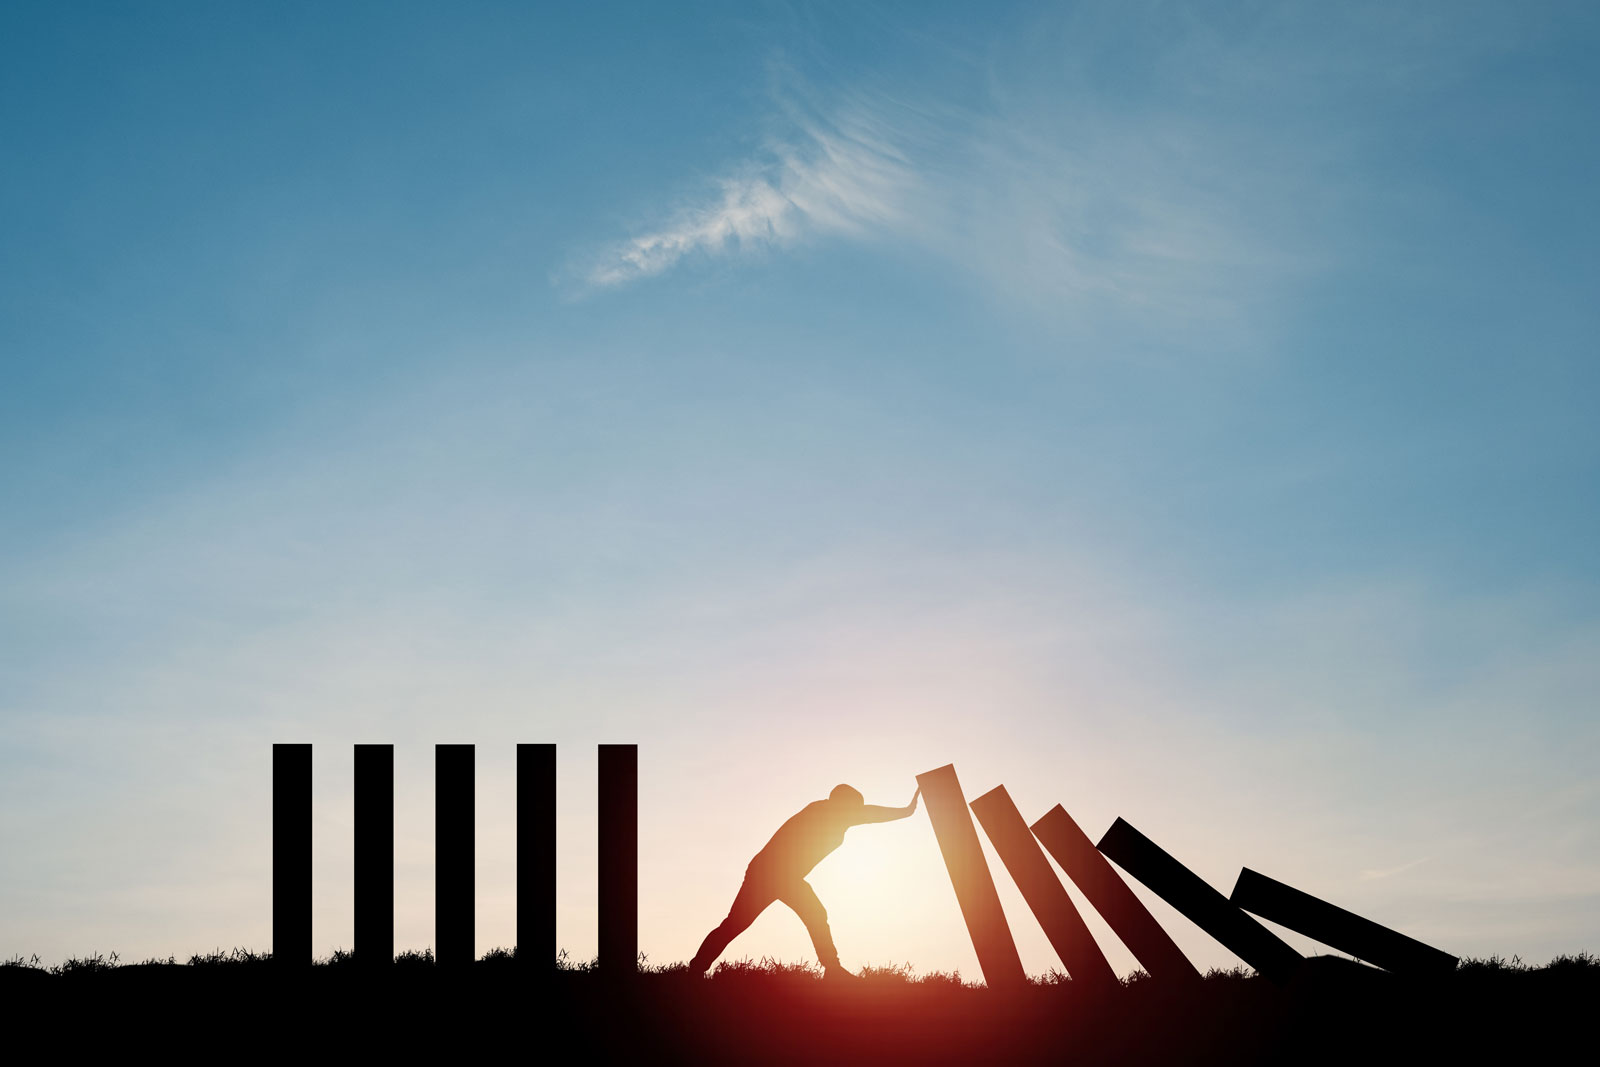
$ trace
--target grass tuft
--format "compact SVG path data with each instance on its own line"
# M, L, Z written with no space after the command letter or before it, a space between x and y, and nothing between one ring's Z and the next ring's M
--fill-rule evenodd
M1527 963L1517 955L1462 958L1456 973L1464 981L1501 981L1543 976L1600 981L1600 955L1589 951L1560 954L1541 967ZM806 983L823 981L824 970L814 962L787 963L770 957L744 958L719 962L707 977L719 983ZM858 971L859 978L878 987L982 988L981 983L964 981L959 971L932 971L919 974L910 962L863 965ZM39 971L58 976L108 973L125 966L116 952L97 953L47 966L37 954L25 958L21 953L0 961L0 968ZM193 954L181 963L173 956L144 958L136 966L184 966L192 968L258 968L271 963L272 954L238 947ZM600 971L597 957L578 961L562 948L553 961L554 974L589 975ZM432 948L402 950L395 958L395 968L410 971L434 968L436 961ZM1255 977L1255 972L1246 966L1212 967L1203 975L1207 984L1235 984ZM316 958L310 965L317 970L344 970L354 967L355 952L338 947L329 956ZM686 974L687 963L655 963L644 953L638 955L639 974L663 976ZM517 947L494 946L476 962L494 969L506 968L518 958ZM1056 968L1029 981L1037 987L1070 987L1071 976ZM1135 988L1153 980L1147 972L1138 968L1120 979L1123 988Z

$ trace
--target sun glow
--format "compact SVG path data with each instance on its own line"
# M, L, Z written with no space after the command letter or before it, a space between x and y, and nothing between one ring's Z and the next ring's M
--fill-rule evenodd
M922 811L902 822L856 827L849 831L845 843L814 870L808 879L829 911L830 924L847 966L908 962L909 946L922 946L928 937L954 935L958 949L964 934L948 877L925 815Z

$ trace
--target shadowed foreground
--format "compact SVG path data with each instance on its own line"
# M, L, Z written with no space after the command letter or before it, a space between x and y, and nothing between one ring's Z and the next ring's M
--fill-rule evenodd
M1287 989L1241 972L1216 972L1188 990L1171 990L1139 976L1100 999L1083 996L1068 980L1040 982L1006 995L962 984L951 975L912 976L905 970L877 970L855 983L824 982L813 969L764 963L723 965L708 979L689 979L680 968L650 971L626 982L608 981L589 967L564 967L542 978L523 978L510 954L496 953L456 975L436 970L428 956L406 955L387 975L364 975L345 955L286 979L275 974L266 958L238 952L190 961L114 966L98 960L77 961L49 970L14 963L0 968L0 993L9 1015L8 1051L57 1049L92 1039L99 1048L217 1055L418 1056L499 1057L507 1050L640 1063L826 1063L971 1062L1184 1063L1517 1061L1595 1047L1585 1016L1600 991L1600 959L1583 953L1537 969L1497 960L1466 962L1455 974L1424 984L1406 983L1338 959L1320 958Z

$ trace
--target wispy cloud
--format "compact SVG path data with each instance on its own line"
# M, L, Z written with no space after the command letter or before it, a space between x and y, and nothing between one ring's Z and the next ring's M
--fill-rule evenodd
M695 254L718 255L795 242L809 233L862 233L891 224L901 216L905 195L915 180L911 163L886 123L860 110L798 125L790 139L768 144L764 160L752 161L716 183L717 191L710 201L681 208L668 223L606 248L583 273L586 282L593 287L610 287L662 272Z
M1416 55L1435 56L1433 22L1392 24L1379 10L1322 25L1314 18L1264 21L1224 33L1202 20L1180 20L1184 32L1170 33L1171 11L1159 4L1130 18L1056 11L982 46L952 46L928 64L936 75L890 85L825 78L826 91L790 77L774 99L785 126L751 159L730 163L709 187L668 206L632 236L583 253L563 275L588 290L611 289L702 260L788 247L813 237L888 238L952 266L992 297L1087 332L1104 323L1174 339L1202 332L1225 343L1269 333L1286 286L1340 256L1358 193L1343 187L1359 156L1350 118L1370 104L1374 86L1440 76L1465 64L1490 36L1481 26L1427 70L1412 70ZM1310 75L1325 58L1313 43L1335 30L1349 39L1339 54L1367 56L1363 66ZM1105 54L1140 56L1139 76L1125 82L1102 72ZM1269 102L1288 96L1311 120L1286 128ZM977 79L950 76L957 69L983 72Z
M704 259L734 257L830 236L860 240L886 237L950 265L997 298L1085 325L1110 315L1153 324L1236 323L1270 297L1267 282L1289 266L1285 229L1272 210L1285 197L1284 182L1233 173L1243 148L1163 113L1138 114L1107 128L1084 105L1032 85L987 101L955 102L930 93L841 92L842 104L818 107L797 118L786 100L778 109L789 116L789 131L769 141L757 158L732 165L709 189L662 213L668 220L586 255L564 273L587 290L613 289ZM1258 231L1271 224L1272 242Z
M1431 857L1424 857L1395 867L1380 869L1365 869L1360 872L1360 878L1365 881L1386 879L1413 869L1430 861Z

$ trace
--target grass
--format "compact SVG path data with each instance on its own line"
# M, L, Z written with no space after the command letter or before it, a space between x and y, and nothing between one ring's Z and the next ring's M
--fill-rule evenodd
M180 963L175 956L147 958L136 963L123 963L116 952L90 954L47 966L37 954L0 960L0 968L30 969L58 976L101 973L131 966L184 966L194 968L232 968L257 967L271 963L272 954L238 947L193 954ZM1471 980L1543 975L1600 977L1600 954L1581 951L1557 956L1544 965L1529 964L1516 955L1463 958L1456 971L1457 978ZM767 957L747 958L720 961L709 974L711 980L823 981L822 967L811 962L787 963ZM982 982L964 980L958 971L932 971L919 974L910 962L862 966L857 974L867 982L890 985L982 989ZM570 975L598 973L598 959L576 960L563 948L552 962L553 973ZM407 970L435 967L432 947L402 950L395 958L396 967ZM493 947L475 962L480 969L509 966L518 960L517 948ZM1213 967L1203 975L1206 982L1238 982L1257 977L1249 967L1237 966L1230 968ZM355 953L340 948L328 956L314 958L310 965L314 969L353 967ZM656 964L641 952L639 970L642 975L674 975L684 971L684 963ZM1030 979L1031 985L1045 987L1071 985L1070 976L1056 969ZM1136 970L1120 979L1125 988L1150 980L1146 971Z
M1568 953L1539 966L1497 956L1464 960L1455 973L1413 983L1349 964L1312 969L1281 989L1244 968L1212 969L1199 984L1175 988L1138 971L1105 996L1091 996L1059 970L1038 976L1023 988L1002 993L948 971L919 972L908 962L862 967L859 982L829 982L816 965L761 958L724 961L705 979L689 978L685 965L640 959L639 975L621 982L563 951L546 967L526 974L513 948L497 948L458 972L437 967L431 950L405 951L385 973L369 973L344 949L283 975L266 954L238 948L131 963L99 953L46 966L37 956L0 961L0 1002L8 1007L8 1058L36 1047L41 1056L87 1032L139 1035L193 1049L243 1048L253 1059L322 1056L465 1059L502 1054L503 1045L602 1062L696 1063L1042 1063L1197 1064L1447 1062L1528 1062L1557 1059L1569 1047L1594 1051L1587 1021L1600 994L1600 957L1588 952Z

